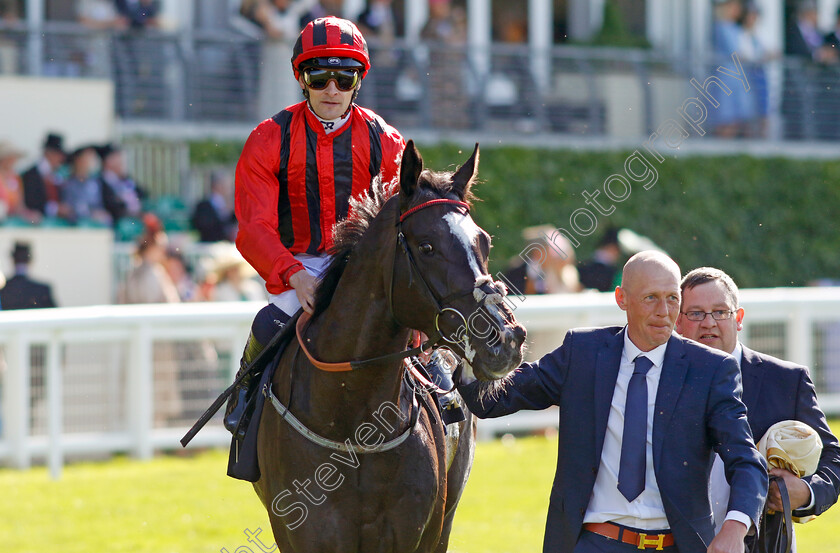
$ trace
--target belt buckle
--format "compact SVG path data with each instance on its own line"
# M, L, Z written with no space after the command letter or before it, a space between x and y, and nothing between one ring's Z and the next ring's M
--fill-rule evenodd
M655 537L648 538L648 535L644 533L639 533L638 535L639 539L638 543L637 548L641 550L651 547L656 546L656 550L661 551L664 547L664 541L666 534L657 534L653 536Z

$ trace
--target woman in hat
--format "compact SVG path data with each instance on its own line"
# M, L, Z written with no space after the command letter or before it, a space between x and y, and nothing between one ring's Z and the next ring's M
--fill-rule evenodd
M31 223L39 223L41 218L38 212L27 209L22 199L22 182L15 169L18 162L25 154L8 141L2 140L0 144L0 220L9 217L19 217Z

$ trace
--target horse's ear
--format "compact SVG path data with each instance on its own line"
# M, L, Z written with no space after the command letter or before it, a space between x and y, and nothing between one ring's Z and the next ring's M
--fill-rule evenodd
M474 151L471 156L455 173L452 178L452 190L463 200L469 196L470 188L474 181L477 171L479 160L479 144L476 143Z
M423 168L423 160L419 152L415 146L413 140L409 140L404 149L400 169L400 194L401 212L406 209L410 199L416 190L418 181Z

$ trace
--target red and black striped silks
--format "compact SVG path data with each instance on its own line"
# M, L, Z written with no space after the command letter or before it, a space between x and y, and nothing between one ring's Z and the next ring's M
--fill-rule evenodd
M307 107L306 102L301 102L262 122L249 136L236 169L236 214L239 225L236 247L265 280L268 293L277 294L289 289L288 278L303 266L292 256L299 253L319 254L328 251L332 245L332 230L336 222L348 216L349 199L368 190L374 178L380 176L384 182L397 184L404 141L400 134L372 111L353 105L348 122L336 131L326 134L321 123Z

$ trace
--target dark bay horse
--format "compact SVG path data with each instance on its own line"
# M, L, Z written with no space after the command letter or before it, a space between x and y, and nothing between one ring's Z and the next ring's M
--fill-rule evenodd
M520 364L525 333L503 301L504 289L488 275L489 236L474 223L469 213L470 190L478 164L478 146L462 167L452 174L427 171L412 141L408 143L402 160L399 193L389 198L381 190L351 205L351 216L336 227L334 257L318 289L314 314L298 321L298 337L282 354L270 387L262 389L272 402L263 410L258 441L258 458L262 476L254 486L268 512L277 545L282 552L401 553L446 551L455 510L470 471L474 451L475 423L472 416L448 432L428 397L405 382L406 363L392 354L404 351L413 328L448 346L465 360L465 371L486 382L501 379Z

